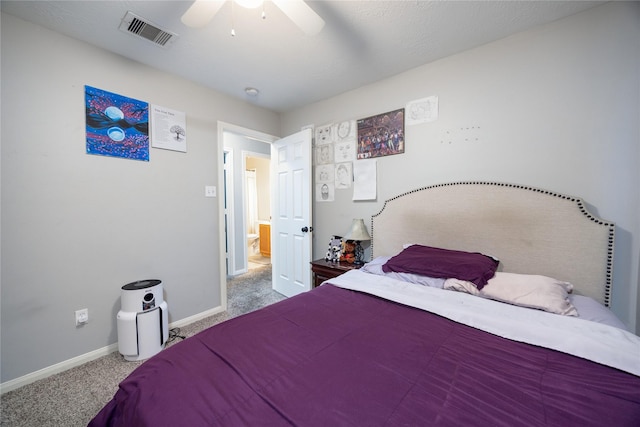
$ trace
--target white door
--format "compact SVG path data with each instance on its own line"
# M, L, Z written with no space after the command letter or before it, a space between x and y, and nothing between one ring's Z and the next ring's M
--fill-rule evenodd
M273 198L272 199L272 273L273 289L288 297L293 296L311 289L311 273L310 269L312 240L312 212L311 151L312 131L307 129L274 142L271 152Z

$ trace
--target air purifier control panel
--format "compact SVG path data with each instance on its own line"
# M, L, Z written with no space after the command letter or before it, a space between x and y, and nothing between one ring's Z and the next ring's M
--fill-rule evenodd
M155 307L155 297L154 295L151 291L150 293L146 293L143 298L142 305L142 310L145 311L151 309Z

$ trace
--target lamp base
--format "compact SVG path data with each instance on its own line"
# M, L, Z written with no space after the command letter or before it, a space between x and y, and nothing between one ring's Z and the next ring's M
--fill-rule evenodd
M354 264L357 265L363 265L364 263L363 259L364 255L364 251L361 245L360 246L360 241L355 241L355 247L354 251L355 259Z

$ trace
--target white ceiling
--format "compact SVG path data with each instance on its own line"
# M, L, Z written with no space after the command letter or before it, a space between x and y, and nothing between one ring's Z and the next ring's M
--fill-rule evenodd
M227 1L208 25L199 29L187 28L179 19L191 5L191 1L1 1L2 11L159 69L172 73L221 92L282 113L348 91L432 61L500 39L515 33L574 14L605 2L574 1L306 1L327 23L317 36L307 36L270 2L265 3L266 20L261 19L261 9L244 9ZM161 47L149 41L119 30L119 25L128 10L161 28L179 35L169 47ZM250 97L243 92L247 86L260 89L258 97ZM232 19L236 37L231 36Z

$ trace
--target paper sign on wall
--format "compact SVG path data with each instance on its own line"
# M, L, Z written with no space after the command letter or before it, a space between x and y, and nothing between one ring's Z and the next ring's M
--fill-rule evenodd
M185 113L156 105L151 105L152 130L151 137L152 147L176 151L187 152L186 143L187 141Z
M354 185L353 200L375 200L377 193L377 159L357 160L353 163Z

